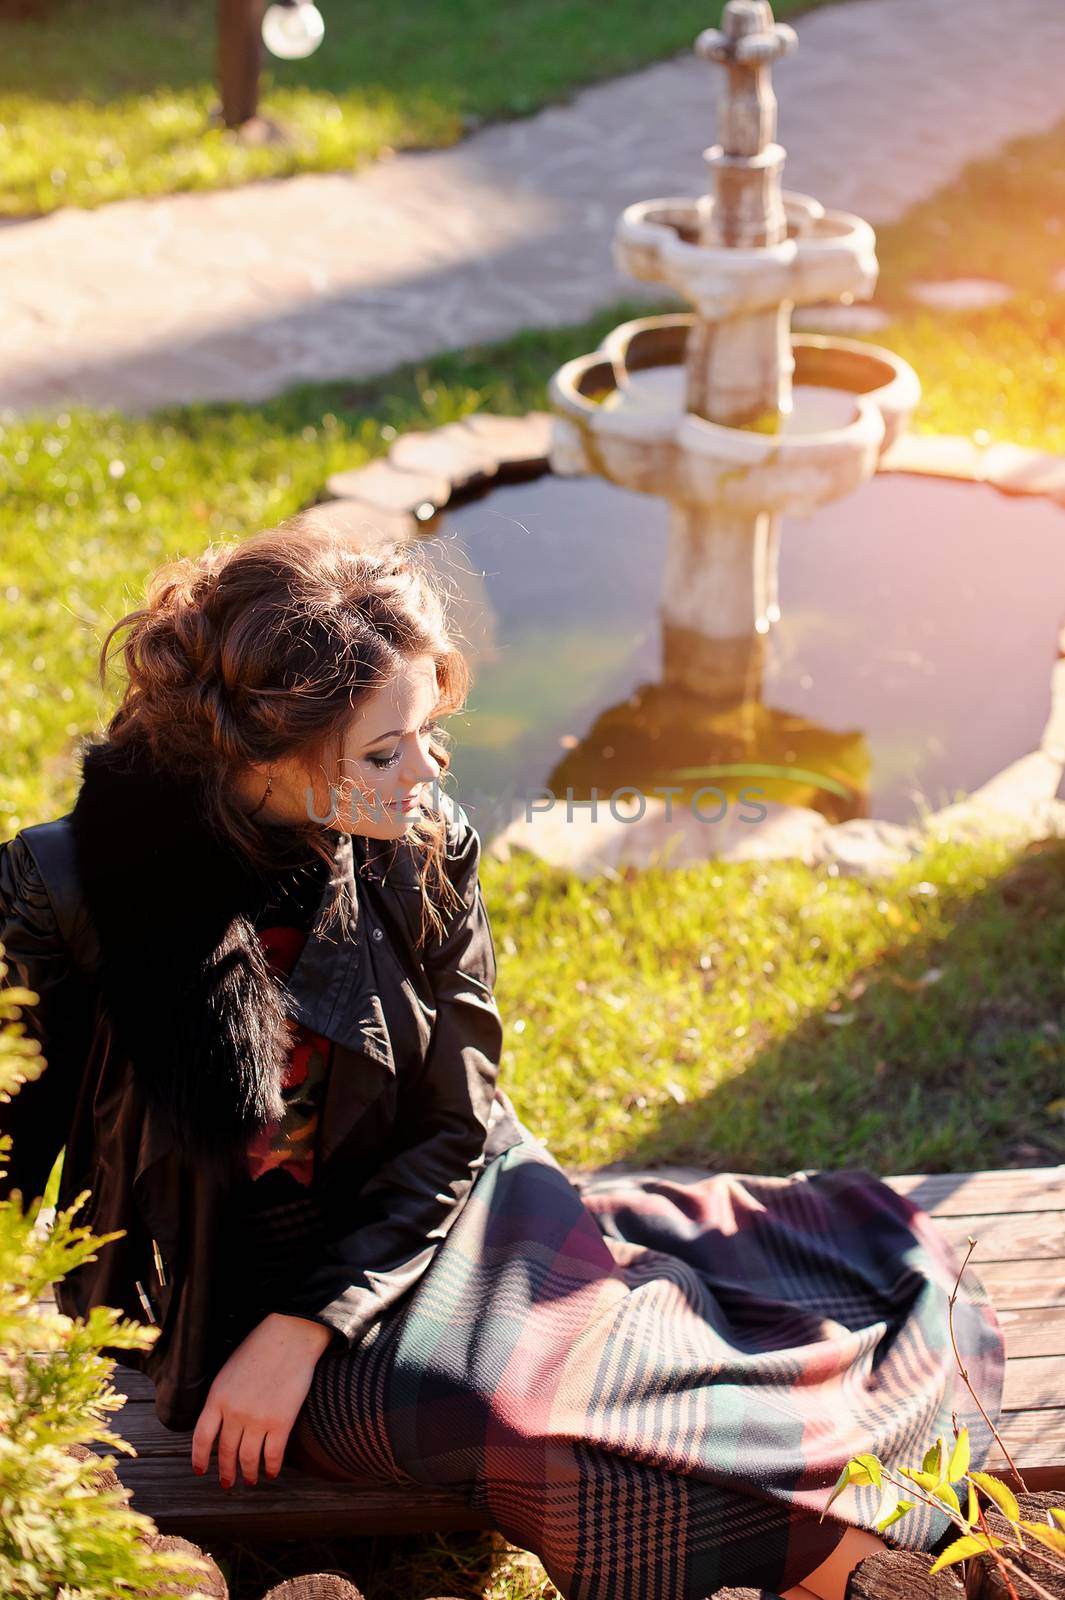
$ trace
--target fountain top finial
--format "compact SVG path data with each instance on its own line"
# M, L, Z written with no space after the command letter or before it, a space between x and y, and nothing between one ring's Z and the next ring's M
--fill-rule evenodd
M769 0L728 0L723 12L721 29L705 29L696 39L695 52L704 58L733 67L766 67L796 48L798 40L795 30L785 24L775 23Z

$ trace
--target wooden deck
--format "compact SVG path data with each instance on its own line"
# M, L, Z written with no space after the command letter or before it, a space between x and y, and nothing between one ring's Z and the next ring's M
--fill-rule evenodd
M1052 1168L951 1175L906 1175L886 1180L929 1212L964 1254L968 1235L979 1240L973 1258L1004 1326L1008 1358L1001 1435L1031 1490L1065 1487L1065 1166ZM129 1396L112 1426L138 1450L136 1458L118 1457L118 1476L133 1492L133 1506L150 1515L161 1529L209 1542L212 1535L240 1533L273 1537L428 1531L486 1526L485 1522L451 1497L421 1489L393 1489L374 1481L341 1483L315 1478L286 1465L277 1479L221 1490L214 1456L207 1476L197 1477L190 1466L191 1434L167 1431L156 1419L148 1379L131 1369L115 1368L114 1385ZM996 1447L987 1469L1009 1477L1005 1461Z

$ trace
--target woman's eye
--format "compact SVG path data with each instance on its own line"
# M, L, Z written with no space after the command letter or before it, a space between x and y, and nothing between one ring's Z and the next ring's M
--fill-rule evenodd
M380 769L387 769L394 765L399 759L399 750L386 757L371 756L367 758L374 767ZM423 735L433 730L438 725L431 719L422 726L420 731Z

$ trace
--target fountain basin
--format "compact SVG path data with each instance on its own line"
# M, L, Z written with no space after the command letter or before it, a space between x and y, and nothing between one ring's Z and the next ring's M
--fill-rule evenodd
M857 341L820 336L794 336L791 345L796 408L777 432L725 427L687 412L684 406L684 355L692 314L635 319L614 329L598 351L570 361L555 374L549 391L555 420L551 451L552 469L561 475L596 473L621 486L683 502L748 514L774 512L804 515L859 486L874 473L879 456L904 425L920 394L914 370L889 351Z
M872 296L878 277L874 229L860 217L843 211L828 211L811 196L785 191L782 198L788 223L788 238L776 245L757 248L718 247L701 243L713 214L714 198L675 197L636 203L623 211L614 234L614 258L619 269L642 281L663 283L694 304L708 320L778 308L786 300L801 305L847 297L862 299Z

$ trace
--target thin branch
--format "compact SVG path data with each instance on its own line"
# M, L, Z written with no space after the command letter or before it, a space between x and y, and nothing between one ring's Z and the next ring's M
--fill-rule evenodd
M988 1539L989 1553L997 1564L1004 1583L1009 1593L1010 1600L1020 1600L1009 1574L1009 1570L1016 1570L1000 1553L998 1548L994 1546L992 1534L986 1520L985 1511L977 1498L977 1509L980 1528ZM1048 1599L1053 1600L1053 1596Z
M962 1362L957 1344L954 1327L954 1309L957 1299L961 1280L977 1241L968 1235L968 1250L959 1270L953 1291L950 1297L948 1307L948 1322L951 1342L957 1366L964 1382L1023 1491L1028 1493L1027 1486L1000 1434L992 1421L970 1381L967 1371Z

